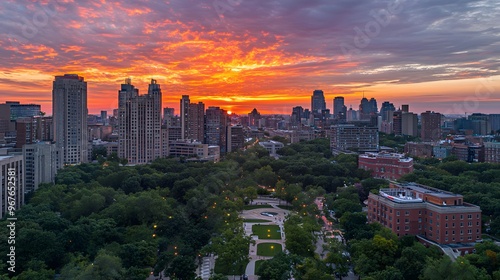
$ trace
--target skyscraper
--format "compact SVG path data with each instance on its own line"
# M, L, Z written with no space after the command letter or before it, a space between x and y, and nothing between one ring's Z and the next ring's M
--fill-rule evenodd
M304 111L303 107L301 106L295 106L297 107L293 107L292 112L291 119L291 123L293 126L297 126L297 125L301 124L301 118L303 117Z
M87 115L88 115L87 104L87 82L84 81L84 78L75 74L66 74L63 76L56 76L53 82L53 109L54 139L56 143L56 148L60 150L63 164L76 164L88 161Z
M214 107L210 106L206 111L205 140L205 144L216 145L220 146L220 152L223 153L227 152L226 146L227 142L227 127L230 122L226 111L218 107Z
M188 132L187 139L195 140L203 142L204 138L204 124L205 106L203 102L196 103L189 103L188 120Z
M126 79L125 84L121 84L121 89L118 93L119 101L119 134L118 157L127 159L129 164L142 164L150 162L162 156L161 112L162 106L162 95L160 87L156 80L152 79L146 95L139 95L139 91L132 85L130 79Z
M311 111L315 114L321 114L323 110L327 109L326 108L326 104L324 94L322 90L315 90L314 89L313 94L311 97Z
M334 118L342 120L345 120L346 118L347 109L345 105L344 104L344 97L340 96L336 97L335 97L333 102Z
M421 141L435 141L440 140L441 136L441 114L429 111L421 113Z
M387 101L383 102L380 110L380 114L382 118L382 122L383 121L393 122L392 121L393 112L396 111L394 104L389 102L390 101Z
M180 101L180 109L181 127L181 131L182 139L187 139L189 138L188 134L189 126L188 120L189 116L189 108L190 100L188 95L183 95Z

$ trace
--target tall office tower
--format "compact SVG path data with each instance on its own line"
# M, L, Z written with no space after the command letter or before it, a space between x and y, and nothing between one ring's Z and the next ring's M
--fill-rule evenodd
M189 104L188 117L188 135L187 139L195 140L203 142L204 138L204 121L205 107L204 103L201 102L197 103L193 103Z
M333 103L334 114L334 118L341 120L345 120L346 118L347 109L345 105L344 104L344 97L340 96L336 97L335 96Z
M180 101L180 109L181 125L181 129L182 139L187 139L189 138L188 134L189 126L188 117L189 119L189 108L190 100L188 95L183 95Z
M161 112L162 104L162 95L160 86L155 80L151 80L147 95L139 95L139 91L132 85L130 79L126 79L125 84L121 84L121 90L118 91L119 103L119 134L118 157L127 159L129 164L142 164L150 162L162 156Z
M220 146L220 152L223 153L227 152L227 132L227 127L230 122L226 111L217 107L209 107L206 111L205 134L205 143L207 144Z
M361 100L359 107L359 115L358 119L360 120L364 120L368 119L370 114L371 108L371 106L367 98L363 97Z
M324 94L322 90L315 90L314 89L313 94L311 97L311 112L313 112L315 114L321 114L322 110L325 110L326 108L326 104Z
M175 112L175 110L176 109L167 107L163 109L163 124L172 126L171 125L171 120L173 116L174 118Z
M421 113L421 141L436 141L441 139L441 114L429 111Z
M101 121L103 125L108 125L107 111L101 111Z
M300 124L301 124L301 118L303 117L304 111L303 107L299 106L295 106L297 107L293 107L292 112L291 118L291 122L292 126L296 126Z
M377 102L375 98L371 98L369 101L370 107L370 114L376 114L378 113L378 109Z
M303 115L302 118L308 120L310 117L311 111L308 109L304 109Z
M53 85L53 109L54 139L56 143L56 148L61 150L63 164L76 164L88 161L88 146L87 117L88 113L87 106L87 82L84 81L84 78L75 74L66 74L63 76L56 76Z
M401 106L401 110L404 112L409 112L409 105L407 104L405 104Z
M396 111L394 104L387 101L386 101L384 102L383 102L380 110L380 114L382 118L382 121L392 122L393 112Z

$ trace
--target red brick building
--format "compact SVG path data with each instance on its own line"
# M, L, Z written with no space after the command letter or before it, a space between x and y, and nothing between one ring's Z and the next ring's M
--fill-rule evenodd
M395 180L406 174L413 172L413 159L405 156L404 154L390 153L382 153L367 153L359 155L358 160L358 165L360 169L371 170L374 177L390 179Z
M391 183L389 189L381 189L378 195L370 193L368 200L368 222L378 222L390 229L399 236L410 235L420 236L440 244L472 243L481 240L481 211L478 206L463 202L464 196L413 183L403 184L397 184Z

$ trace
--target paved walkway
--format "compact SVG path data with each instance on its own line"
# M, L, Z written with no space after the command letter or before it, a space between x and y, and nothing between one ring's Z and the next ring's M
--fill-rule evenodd
M249 276L249 280L257 279L258 278L255 274L255 264L257 260L265 260L273 258L271 257L257 256L257 245L263 243L276 243L281 244L283 250L285 250L285 245L284 222L285 218L289 213L290 211L279 208L280 201L270 198L261 198L254 200L253 204L268 204L272 206L272 208L262 208L249 210L245 210L239 215L244 219L260 219L269 221L267 222L260 222L254 223L244 222L244 227L246 235L252 237L255 243L250 245L249 252L250 261L247 266L245 274ZM256 224L267 225L277 225L280 227L281 239L258 239L257 235L252 236L252 226ZM273 212L278 214L271 217L261 215L262 212Z

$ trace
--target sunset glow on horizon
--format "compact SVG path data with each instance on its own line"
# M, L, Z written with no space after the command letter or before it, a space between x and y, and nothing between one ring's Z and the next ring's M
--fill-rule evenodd
M101 0L77 1L66 0L26 1L4 1L0 13L0 90L0 102L13 101L41 104L44 111L51 115L52 83L55 75L76 74L83 76L88 84L88 113L116 109L119 86L128 78L144 94L151 79L156 79L162 88L164 107L174 107L177 115L181 95L189 95L191 102L204 102L206 107L217 106L237 114L248 114L254 107L264 114L290 114L293 106L310 107L310 96L315 89L323 90L330 110L335 96L344 96L346 105L356 110L363 95L376 98L378 102L391 101L397 106L410 103L410 110L418 113L428 110L451 114L470 112L500 113L500 35L496 22L500 12L495 0L457 2L451 1L399 1L398 9L389 6L393 1L374 1L364 2L318 0L314 1L269 1L229 0L114 1Z

